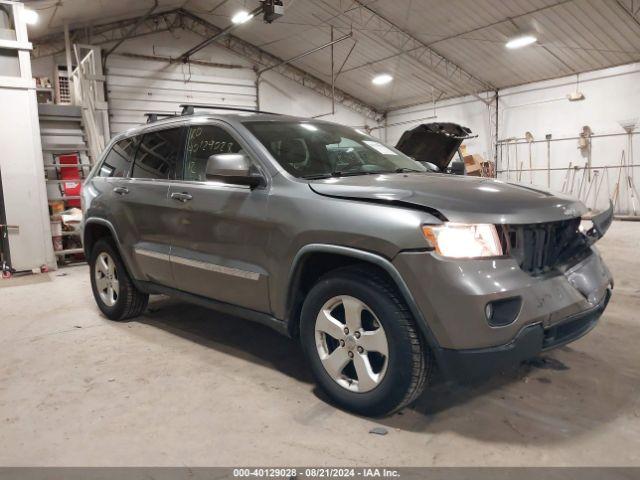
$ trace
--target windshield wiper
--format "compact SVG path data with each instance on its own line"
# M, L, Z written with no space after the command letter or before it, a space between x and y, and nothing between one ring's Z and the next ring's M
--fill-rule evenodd
M425 171L421 170L414 169L410 168L402 167L403 168L398 168L394 170L394 173L425 173Z
M334 172L327 173L310 175L302 176L301 178L310 180L317 179L334 178L351 176L368 175L383 173L383 171L353 171L349 172L339 171L332 171Z

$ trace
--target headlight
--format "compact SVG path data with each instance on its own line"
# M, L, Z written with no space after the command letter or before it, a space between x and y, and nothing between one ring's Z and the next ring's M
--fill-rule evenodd
M462 258L487 257L503 255L502 247L495 226L491 224L465 224L447 223L440 226L422 226L424 236L435 249L437 253L447 257Z

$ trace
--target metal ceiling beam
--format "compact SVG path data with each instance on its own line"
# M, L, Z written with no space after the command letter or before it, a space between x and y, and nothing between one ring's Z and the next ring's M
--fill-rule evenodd
M425 44L429 47L433 47L440 43L466 36L467 35L503 24L525 16L531 15L546 10L565 4L576 0L560 0L559 2L534 9L506 18L461 32L450 35L444 37ZM384 61L415 52L424 48L422 44L406 50L401 51L384 57L345 69L345 73L376 64Z
M273 70L293 81L313 90L329 99L333 99L333 90L331 84L309 73L302 69L289 64L282 64L284 60L263 50L258 47L232 35L229 35L219 41L218 44L264 68L274 66ZM351 95L340 89L335 88L335 101L375 121L380 121L384 114L365 102ZM209 36L216 33L221 29L187 10L181 10L183 14L183 27L202 36Z
M124 37L133 38L183 28L207 39L223 30L191 12L182 8L151 14L131 32L131 27L137 24L140 17L102 24L91 27L89 39L89 30L83 27L74 29L70 31L72 43L83 43L99 45L118 41ZM325 97L331 99L364 116L379 122L384 115L367 103L337 88L333 89L331 84L293 65L283 64L284 60L232 35L218 39L217 44L251 61L255 66L256 71L263 68L269 67L286 78L308 88ZM53 55L64 52L64 34L60 32L31 40L34 46L32 56L36 58Z
M405 31L361 0L352 0L353 4L357 5L361 11L357 13L356 9L347 9L346 13L350 14L351 20L368 26L372 21L376 21L380 26L379 30L386 30L379 36L399 51L398 54L405 54L417 61L442 81L451 85L454 91L462 89L465 94L474 96L487 104L491 101L481 97L480 93L488 91L495 91L496 87L489 82L479 78L468 72L460 66L442 55L427 44ZM363 10L367 14L368 18L362 16ZM361 18L354 18L359 14Z
M96 25L88 28L84 27L70 29L71 42L98 45L119 41L124 38L133 38L181 28L181 15L177 9L150 14L142 23L138 24L136 30L129 35L132 26L137 24L142 16ZM37 58L54 55L65 51L64 34L60 32L32 39L33 46L32 57Z
M616 0L617 3L622 9L634 22L640 29L640 7L639 5L636 11L634 1L632 0L631 1L630 5L626 5L625 3L620 0Z
M102 56L102 61L103 69L106 64L107 59L109 55L115 51L120 45L134 34L137 29L143 22L149 18L158 7L158 0L153 0L153 5L146 13L142 15L130 29L128 33L107 50Z

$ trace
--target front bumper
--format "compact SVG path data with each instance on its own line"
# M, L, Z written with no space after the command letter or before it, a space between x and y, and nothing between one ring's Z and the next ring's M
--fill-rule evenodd
M441 349L441 368L446 379L467 380L487 376L503 368L518 364L523 361L530 359L545 351L570 343L585 335L594 328L607 305L611 295L611 290L606 290L605 296L596 306L586 311L570 316L552 327L544 328L542 324L536 324L525 327L512 342L496 347L481 349L469 349L463 350Z
M533 357L542 351L575 340L592 328L606 306L613 286L611 275L595 248L591 246L591 252L578 263L563 271L558 271L546 276L533 276L521 270L513 259L505 258L474 260L453 260L444 258L429 252L403 252L394 259L394 264L405 281L437 345L439 365L447 376L457 378L475 376L488 368L493 371L500 365L517 362ZM502 326L492 326L484 313L487 303L514 298L521 299L521 306L512 322Z

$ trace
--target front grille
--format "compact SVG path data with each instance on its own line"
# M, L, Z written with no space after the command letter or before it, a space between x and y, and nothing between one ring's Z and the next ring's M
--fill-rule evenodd
M562 221L525 225L505 225L498 229L503 247L506 252L518 261L521 269L533 275L540 275L548 272L553 269L574 259L580 258L588 249L584 237L579 231L580 217Z

